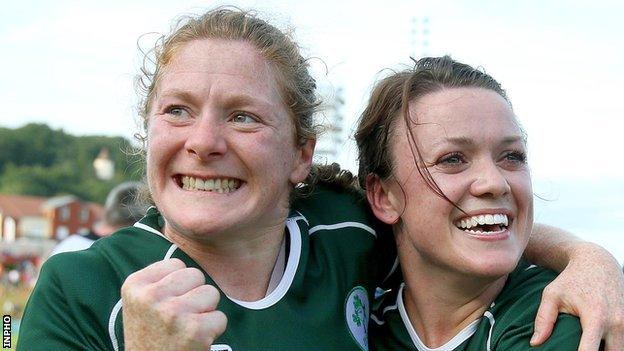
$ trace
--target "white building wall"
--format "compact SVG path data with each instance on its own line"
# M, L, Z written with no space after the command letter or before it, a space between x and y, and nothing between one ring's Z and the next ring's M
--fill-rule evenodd
M11 217L5 217L4 221L3 230L3 236L4 242L10 243L11 242L15 241L16 233L16 224L15 220Z
M23 236L42 238L46 238L46 230L48 222L45 218L41 217L29 216L31 217L21 217L19 224L19 230Z

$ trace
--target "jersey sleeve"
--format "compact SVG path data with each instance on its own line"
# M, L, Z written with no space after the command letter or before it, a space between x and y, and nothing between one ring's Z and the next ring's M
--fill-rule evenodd
M402 283L403 279L396 248L396 244L391 227L375 219L375 229L377 233L377 239L375 247L375 252L377 268L377 274L376 281L378 289L386 290L396 288Z
M580 342L581 328L578 318L567 314L560 314L557 319L553 332L549 338L541 345L537 347L531 348L529 342L534 330L534 324L532 323L506 332L499 340L498 344L492 350L524 351L529 350L556 351L577 351Z
M107 339L102 338L101 322L99 322L93 313L87 313L81 310L81 302L72 298L81 292L85 292L80 273L75 270L78 263L74 259L77 253L64 253L50 258L43 266L39 278L26 306L21 324L17 346L17 350L30 351L44 350L48 351L63 350L108 350L113 348L106 344Z
M556 278L556 273L549 270L531 265L523 259L508 278L508 282L497 300L504 311L497 312L496 326L496 334L501 336L495 337L496 345L492 350L548 350L577 351L582 331L579 318L568 314L559 314L550 337L541 346L534 348L530 348L529 342L534 330L534 322L541 300L543 289Z

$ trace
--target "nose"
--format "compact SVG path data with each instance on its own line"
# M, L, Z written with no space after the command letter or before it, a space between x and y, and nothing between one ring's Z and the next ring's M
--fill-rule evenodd
M476 171L475 178L471 185L470 190L473 196L480 197L489 197L496 198L501 197L509 193L511 189L503 170L492 160L483 161L481 167L478 167L474 170Z
M185 148L189 154L197 158L202 161L207 161L224 155L227 150L227 145L226 138L224 134L225 130L219 120L210 116L202 116L196 123L189 128L189 134L187 139L185 142Z

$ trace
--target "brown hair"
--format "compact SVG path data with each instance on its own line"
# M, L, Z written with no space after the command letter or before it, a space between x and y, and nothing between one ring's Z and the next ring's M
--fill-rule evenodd
M338 163L333 163L331 164L313 164L310 172L304 181L296 186L294 192L292 192L291 200L301 197L306 197L314 192L318 185L321 185L338 190L351 192L363 197L363 191L358 185L357 177L352 174L349 170L342 169Z
M482 88L494 91L510 103L505 92L499 83L489 75L480 70L454 60L447 56L441 57L427 57L416 61L414 67L394 73L378 82L372 92L367 106L360 118L355 136L359 154L359 167L358 176L360 186L365 189L366 177L370 174L374 174L385 180L392 175L392 156L390 152L389 137L398 117L402 116L405 122L411 151L415 160L422 160L421 153L418 147L411 127L414 122L409 117L409 103L425 95L448 88L471 87ZM439 187L427 169L423 167L416 161L417 168L419 173L433 191L441 197L452 203Z
M137 80L137 89L141 98L139 114L142 118L143 132L147 132L148 117L154 95L164 70L183 45L195 40L212 39L240 40L252 44L272 66L281 90L282 97L292 116L295 127L295 134L298 145L303 145L305 141L316 137L317 129L313 121L313 116L321 103L315 93L316 83L308 71L308 63L300 53L299 47L288 33L283 32L258 17L254 13L231 7L219 7L199 16L186 16L180 19L169 35L160 37L154 48L144 54L143 66ZM138 136L144 142L146 136Z

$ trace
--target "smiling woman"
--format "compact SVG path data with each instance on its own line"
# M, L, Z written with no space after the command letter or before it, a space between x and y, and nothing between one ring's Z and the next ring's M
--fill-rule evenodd
M188 18L154 50L155 71L144 70L141 81L145 98L141 113L144 123L147 182L154 206L140 222L94 245L91 251L55 256L46 263L26 314L20 347L30 350L107 349L153 350L157 349L268 350L313 350L324 349L359 350L368 346L367 329L371 294L383 271L373 247L385 239L385 249L394 247L355 192L332 190L319 184L307 198L290 203L296 185L304 181L310 171L316 135L312 117L318 106L314 83L295 43L286 35L249 12L219 8L196 18ZM50 342L39 345L37 337L44 333ZM395 256L388 255L386 275ZM293 333L291 328L296 325L305 333ZM107 287L98 290L103 279Z
M192 41L180 48L165 68L154 95L148 117L148 141L147 156L148 184L156 206L167 220L163 233L175 243L191 237L208 245L215 245L215 235L222 244L260 235L259 228L270 228L287 218L291 185L302 182L308 174L314 141L309 139L300 149L296 144L294 124L287 107L283 104L278 83L269 64L259 51L248 42L211 39ZM262 240L282 241L281 229ZM257 299L252 289L246 289L247 299ZM206 260L206 256L198 253L196 259L198 263ZM187 190L183 186L183 178L189 179ZM213 191L206 191L206 185L212 185ZM226 293L230 293L226 284L222 284ZM230 292L237 298L246 297ZM219 216L205 216L212 213Z
M376 350L528 350L543 287L556 277L552 272L519 261L527 245L533 222L533 207L531 181L526 155L526 140L505 93L497 82L485 73L446 57L420 59L414 68L387 77L376 86L361 119L356 137L360 151L360 177L375 215L385 223L393 225L404 281L399 288L385 296L373 327L373 343ZM582 330L578 319L569 315L560 315L552 336L541 348L547 350L577 350Z

